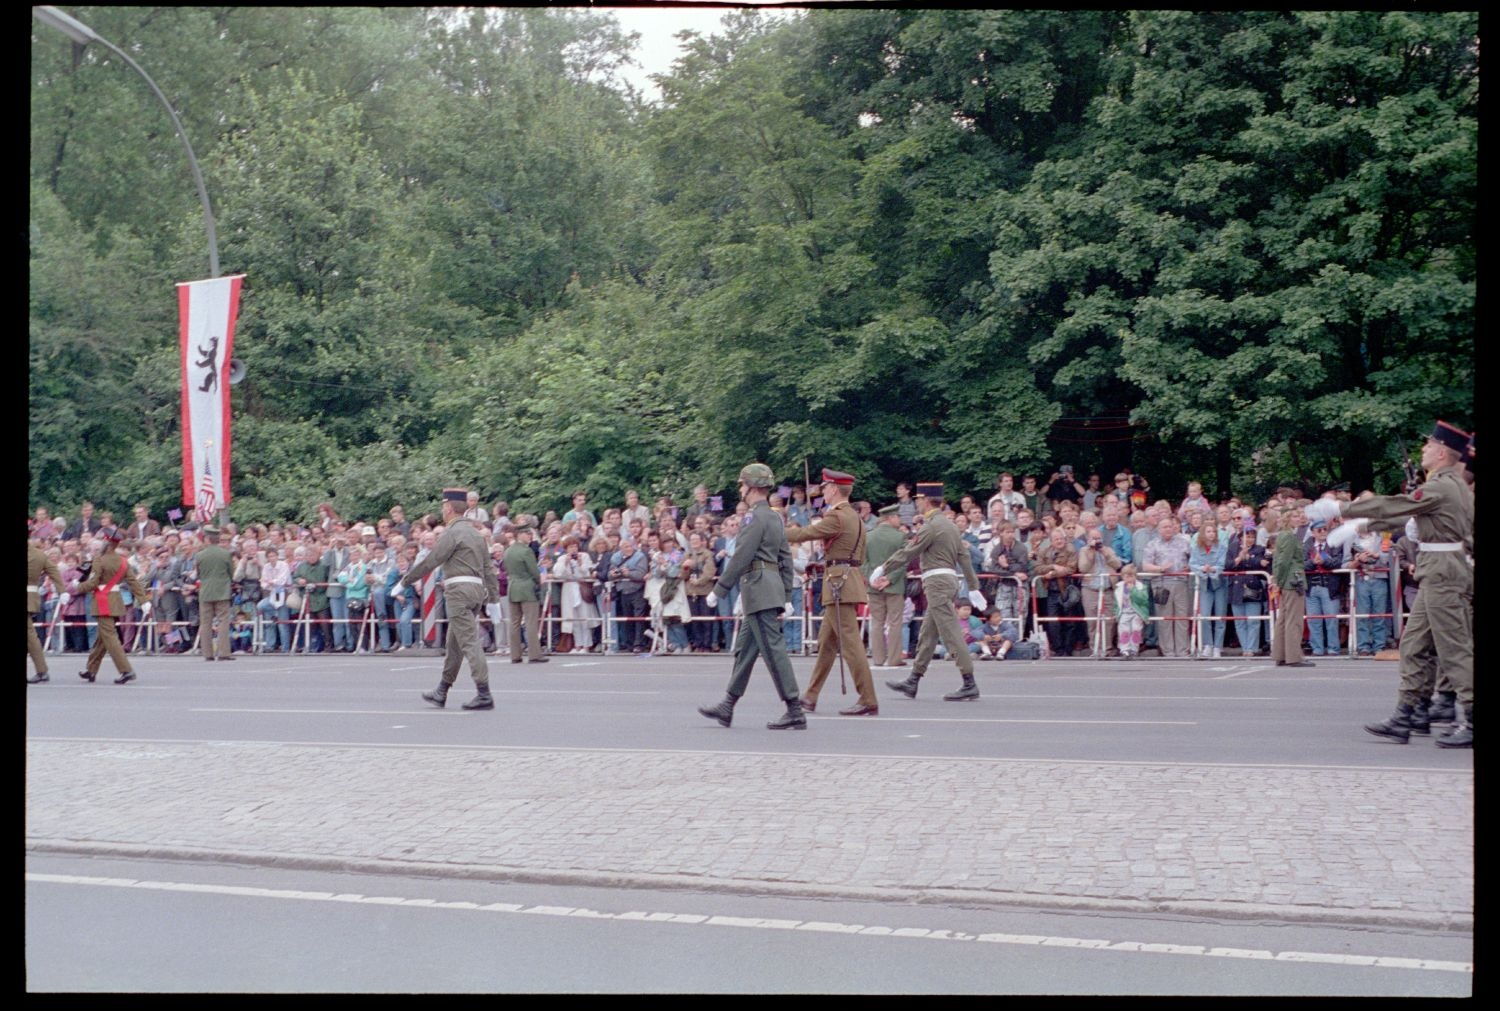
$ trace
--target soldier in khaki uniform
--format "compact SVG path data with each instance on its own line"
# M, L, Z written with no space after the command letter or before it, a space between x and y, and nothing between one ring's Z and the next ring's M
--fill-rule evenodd
M229 551L219 545L220 532L218 527L210 525L202 528L206 543L197 553L195 558L199 584L200 620L200 638L202 651L205 661L232 660L230 640L231 606L234 561ZM215 622L218 622L218 632L214 633Z
M67 603L67 597L59 570L49 557L33 543L28 540L28 653L36 668L36 676L27 679L28 683L40 683L49 681L48 667L43 648L35 629L35 617L41 610L40 594L41 588L41 577L45 575L61 595L56 605L59 609Z
M962 688L943 696L946 701L978 700L979 694L974 678L973 658L966 645L953 602L957 594L959 569L970 589L968 598L976 610L984 610L986 598L977 590L978 582L968 548L956 526L942 511L943 491L941 483L918 483L916 496L918 509L924 517L922 531L905 546L894 553L872 573L871 586L879 590L890 582L884 571L902 571L913 556L919 556L927 605L910 676L902 682L887 681L889 688L915 699L918 684L931 662L939 638L958 667L962 677Z
M116 548L123 538L123 531L112 526L101 531L106 548L93 562L89 578L79 586L79 594L94 592L97 632L95 644L88 657L85 670L78 673L81 679L93 683L107 653L121 675L114 682L123 685L137 678L121 644L116 626L116 620L124 615L126 608L118 586L123 582L136 600L146 600L147 593L123 556L117 553Z
M1414 519L1419 552L1416 568L1421 585L1400 641L1401 673L1396 712L1384 722L1364 726L1368 732L1406 744L1411 733L1430 732L1425 705L1439 666L1453 684L1464 712L1463 720L1450 734L1436 739L1438 747L1472 748L1473 673L1472 600L1473 570L1465 554L1473 539L1473 494L1463 477L1463 461L1470 435L1440 420L1422 448L1421 462L1428 478L1422 486L1406 495L1378 496L1352 503L1323 498L1305 510L1310 518L1330 519L1341 514L1350 521L1338 531L1342 541L1355 538L1368 526L1377 530L1390 529Z
M900 570L886 588L878 590L872 588L869 594L869 631L872 665L877 668L906 666L902 656L901 628L905 597L905 570ZM892 503L879 510L877 523L869 535L865 577L870 578L874 568L879 566L906 543L899 516L900 504Z
M824 608L814 668L801 704L805 710L814 712L820 691L831 670L837 653L848 663L858 694L857 703L839 711L840 715L878 715L879 706L858 625L857 605L869 600L863 568L868 541L862 521L849 502L854 476L826 468L822 469L822 495L831 507L806 527L787 530L787 538L793 543L822 538L825 543L825 568L821 601Z
M493 710L494 704L489 688L487 663L479 635L478 615L486 603L499 603L498 580L482 535L473 522L464 519L469 490L462 488L447 488L443 490L442 514L445 531L428 554L402 577L401 585L411 587L439 567L443 568L443 583L448 623L444 661L440 684L421 698L439 708L445 707L448 691L456 681L460 667L466 658L477 689L476 697L462 705L465 710Z
M732 672L725 698L716 706L699 708L699 713L729 728L735 705L744 694L756 658L763 657L786 709L785 715L767 724L768 729L806 729L807 724L779 621L792 612L789 597L793 587L792 561L782 518L768 505L769 490L774 483L773 473L766 464L754 463L744 466L739 477L739 496L751 506L744 518L734 553L706 599L710 607L716 606L718 595L739 586L744 625L736 642Z

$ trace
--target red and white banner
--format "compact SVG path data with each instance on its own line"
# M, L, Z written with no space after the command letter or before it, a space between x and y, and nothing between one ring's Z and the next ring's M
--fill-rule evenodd
M243 274L178 284L181 367L183 503L197 507L199 521L206 523L230 501L229 476L231 442L229 370Z

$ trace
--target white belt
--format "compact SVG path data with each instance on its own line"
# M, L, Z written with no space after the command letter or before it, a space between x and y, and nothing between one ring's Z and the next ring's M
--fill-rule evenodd
M921 577L925 579L934 576L951 576L958 579L958 572L951 568L936 568L928 570L921 571Z
M40 585L27 585L27 593L40 593L41 589Z
M480 577L470 576L457 576L453 577L445 577L444 584L466 584L483 585L483 581Z
M1419 551L1430 552L1456 552L1464 550L1463 544L1455 542L1435 542L1431 543L1421 542L1418 546Z

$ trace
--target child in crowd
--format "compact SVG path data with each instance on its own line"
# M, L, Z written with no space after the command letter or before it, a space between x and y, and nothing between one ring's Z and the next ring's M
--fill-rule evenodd
M979 659L984 660L1004 660L1014 645L1017 633L1014 623L1005 620L1000 610L992 607L981 626Z
M1129 660L1140 652L1144 628L1150 605L1147 586L1137 578L1136 566L1127 563L1120 571L1121 581L1115 586L1116 608L1118 615L1118 642L1122 657Z

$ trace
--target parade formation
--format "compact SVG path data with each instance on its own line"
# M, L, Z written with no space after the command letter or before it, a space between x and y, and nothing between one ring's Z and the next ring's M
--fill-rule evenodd
M730 678L723 700L698 712L728 728L759 658L787 711L769 729L805 729L836 662L843 691L850 676L858 698L840 716L879 716L880 710L860 618L868 617L869 651L878 667L905 667L899 629L904 583L917 578L926 600L907 678L885 682L891 692L913 700L941 645L962 679L944 701L978 701L974 658L1004 658L1017 636L998 625L1006 617L985 597L972 554L940 483L918 483L910 504L915 533L903 535L900 501L863 518L850 501L855 475L825 467L821 473L822 514L798 524L779 496L771 467L756 461L740 470L737 489L743 506L732 555L726 553L704 600L709 616L734 597L736 622ZM1274 627L1270 656L1277 667L1312 667L1301 648L1311 572L1322 572L1304 553L1325 544L1340 551L1369 533L1395 535L1414 560L1410 573L1418 588L1400 640L1400 676L1395 713L1364 730L1399 744L1431 733L1435 721L1453 725L1434 740L1442 748L1473 747L1473 435L1440 420L1421 449L1425 480L1401 494L1344 500L1333 494L1282 509L1274 542L1266 545ZM443 588L448 633L440 683L422 699L441 709L466 660L477 691L464 710L494 709L480 625L487 611L508 597L511 662L547 663L540 617L547 593L530 522L524 516L508 528L514 542L491 550L470 489L451 487L442 491L440 535L392 585L397 599L438 578ZM98 630L81 679L94 682L106 654L119 672L115 684L128 684L138 677L116 627L129 599L148 602L147 591L118 549L127 531L112 525L99 530L103 550L89 562L76 593L92 595ZM806 689L799 691L782 627L794 611L793 545L821 544L821 620L814 664ZM232 660L228 639L233 556L219 544L220 529L207 524L196 558L202 606L201 649L205 660ZM49 681L46 656L36 630L45 578L65 606L70 598L55 562L28 541L28 654L35 667L32 685ZM646 578L633 538L626 536L613 560L612 579ZM1131 589L1135 618L1154 621L1146 593ZM1101 568L1105 598L1119 577ZM1177 538L1176 520L1162 519L1163 537ZM967 624L969 610L998 622ZM1001 552L1026 552L997 537ZM1139 652L1121 636L1125 659Z

